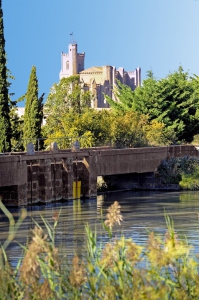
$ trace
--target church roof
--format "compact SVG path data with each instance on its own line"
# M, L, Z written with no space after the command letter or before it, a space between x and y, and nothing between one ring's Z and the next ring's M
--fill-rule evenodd
M80 74L95 73L101 73L103 69L102 67L98 67L94 66L92 67L91 67L80 72Z

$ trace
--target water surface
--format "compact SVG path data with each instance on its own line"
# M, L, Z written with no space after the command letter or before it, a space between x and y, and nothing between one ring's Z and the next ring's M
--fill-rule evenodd
M159 235L164 235L166 231L165 214L167 214L173 219L176 230L181 239L186 236L188 243L194 246L194 251L199 253L199 221L198 217L199 209L199 192L153 192L139 191L135 192L121 192L99 195L97 199L83 200L76 200L68 202L27 207L28 215L16 235L15 242L12 242L7 251L11 263L15 265L18 259L23 254L19 243L24 244L31 239L31 229L35 227L34 220L44 227L43 223L40 216L42 216L53 225L53 215L61 210L56 236L56 244L62 256L67 256L71 257L75 253L82 256L85 252L85 224L89 223L93 230L96 228L99 241L103 244L107 239L102 228L101 223L102 215L105 219L107 208L115 201L119 202L121 206L121 210L124 220L121 226L118 225L114 227L114 235L119 235L121 230L126 237L131 237L137 243L142 244L146 242L149 231L153 231ZM0 213L0 242L3 243L8 235L9 221L1 211ZM20 214L20 209L16 208L9 209L13 214L16 221Z

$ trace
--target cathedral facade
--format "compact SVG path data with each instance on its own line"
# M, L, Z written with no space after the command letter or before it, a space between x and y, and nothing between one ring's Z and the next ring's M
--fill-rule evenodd
M133 71L126 71L121 67L117 69L113 66L94 66L84 70L84 65L85 53L78 53L78 47L76 42L72 41L68 48L68 53L61 53L61 70L59 76L60 79L74 75L79 74L80 76L80 82L81 86L84 91L90 91L92 96L91 107L96 108L108 108L109 106L103 94L107 95L116 100L114 97L113 90L117 84L118 79L122 84L128 85L133 90L141 84L141 68L139 67Z

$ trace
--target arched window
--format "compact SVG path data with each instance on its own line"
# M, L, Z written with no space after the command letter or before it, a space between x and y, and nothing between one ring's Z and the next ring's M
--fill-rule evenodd
M70 69L69 68L69 61L66 61L66 70Z

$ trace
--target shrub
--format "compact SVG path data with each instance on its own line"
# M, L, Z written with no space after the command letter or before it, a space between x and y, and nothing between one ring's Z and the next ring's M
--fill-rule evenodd
M196 167L195 168L195 169L193 173L189 174L187 174L183 173L182 175L182 179L179 183L181 188L185 190L198 190L199 188L199 166L198 166Z
M181 157L177 158L166 159L162 161L162 162L158 168L159 175L161 176L163 183L168 184L178 184L182 180L182 176L188 176L190 179L192 176L196 171L197 166L199 166L199 159L196 157L184 156L186 157L179 158Z

